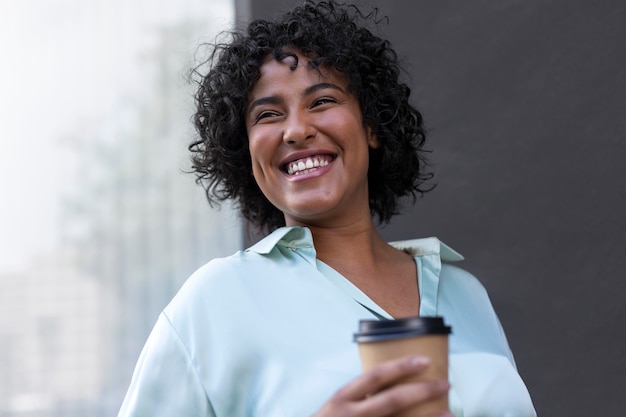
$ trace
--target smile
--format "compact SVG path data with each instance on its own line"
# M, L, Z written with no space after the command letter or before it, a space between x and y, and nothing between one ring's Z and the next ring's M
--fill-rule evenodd
M333 157L330 155L318 155L309 157L290 162L285 165L285 171L290 175L299 175L306 174L328 165L333 161Z

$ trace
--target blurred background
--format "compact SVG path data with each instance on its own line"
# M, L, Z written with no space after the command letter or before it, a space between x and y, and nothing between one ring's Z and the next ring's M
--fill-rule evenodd
M192 271L213 257L229 254L254 241L229 207L210 209L191 175L182 173L189 166L186 147L194 133L190 122L193 88L186 77L204 54L196 48L236 21L267 17L302 0L26 0L0 0L0 417L115 416L138 356L157 315ZM505 327L520 373L528 386L540 416L622 415L625 405L623 376L626 372L626 331L620 321L626 316L626 186L626 3L622 0L496 0L356 0L366 12L376 5L387 19L374 30L391 39L407 69L406 80L430 130L428 144L438 187L382 230L387 239L396 240L435 235L465 255L464 266L484 283Z
M186 146L194 136L191 123L194 85L188 81L189 71L203 58L199 45L212 40L218 32L233 25L234 6L231 0L58 0L1 0L0 7L0 417L45 416L81 417L116 415L140 350L157 316L189 274L212 257L230 254L241 246L241 226L229 207L211 211L190 174Z

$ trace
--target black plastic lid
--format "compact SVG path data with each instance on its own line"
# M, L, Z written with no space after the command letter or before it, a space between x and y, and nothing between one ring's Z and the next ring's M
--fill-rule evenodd
M451 327L445 325L442 317L431 317L417 316L393 320L359 320L359 331L354 334L354 341L360 343L374 342L401 338L405 338L424 335L446 335L451 333Z

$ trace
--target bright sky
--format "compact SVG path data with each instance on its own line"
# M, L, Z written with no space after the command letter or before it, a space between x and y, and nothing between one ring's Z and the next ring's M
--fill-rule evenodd
M1 0L0 8L0 273L24 268L34 255L51 251L57 243L58 231L56 227L59 194L66 187L71 187L72 160L61 146L65 137L109 110L120 97L142 88L145 75L139 71L138 59L157 39L157 29L175 23L188 16L215 23L202 34L198 34L198 43L210 39L217 26L226 27L234 14L232 0L79 0ZM190 45L191 52L196 45Z

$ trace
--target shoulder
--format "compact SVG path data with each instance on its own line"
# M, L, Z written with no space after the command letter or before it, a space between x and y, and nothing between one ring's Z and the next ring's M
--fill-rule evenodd
M239 276L247 269L248 263L245 258L245 254L240 251L227 257L213 259L200 267L190 275L183 285L180 291L194 291L206 287L222 286L233 280L232 278Z
M167 316L171 318L173 322L177 322L177 318L189 315L204 316L216 314L221 311L227 311L240 302L246 295L246 287L251 287L245 282L255 280L262 274L263 267L259 267L259 259L249 256L241 250L236 253L227 257L213 259L200 267L188 277L166 307L164 311Z
M263 298L269 301L276 299L288 290L287 286L295 284L295 280L287 278L300 275L306 260L294 251L295 246L289 246L285 249L284 245L292 244L291 238L294 233L288 234L284 231L269 236L250 248L238 251L230 256L214 259L200 267L186 280L165 310L167 316L191 314L196 314L200 316L232 314L239 316L241 311L246 310L245 306L258 304L258 299Z
M451 286L463 291L473 293L482 297L487 297L487 290L476 276L468 271L458 266L447 263L442 263L440 278L440 285Z
M478 315L483 317L492 316L494 313L492 305L487 289L475 275L468 271L455 265L451 265L443 262L439 279L439 292L440 302L451 304L458 310L474 316Z
M281 230L267 236L248 249L240 250L229 256L212 259L191 274L180 290L183 295L188 292L194 293L209 290L214 291L218 289L223 291L241 285L243 281L257 281L275 272L274 268L284 261L284 253L278 249L288 230Z
M442 264L439 292L439 304L440 312L453 326L455 335L454 340L454 351L477 351L494 353L507 357L514 366L514 361L503 329L497 314L493 307L489 294L479 279L469 272L454 265Z

